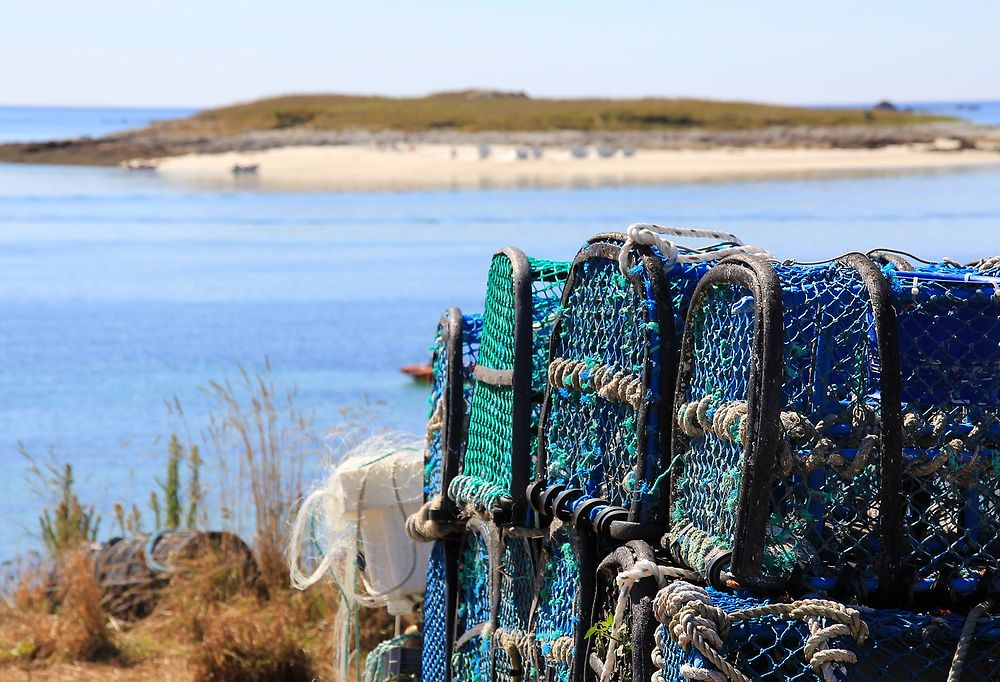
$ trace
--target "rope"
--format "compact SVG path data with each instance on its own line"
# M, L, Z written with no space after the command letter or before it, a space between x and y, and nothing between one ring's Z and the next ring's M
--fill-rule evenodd
M405 528L408 537L417 542L430 542L441 539L449 535L449 528L429 518L429 512L441 510L442 500L441 496L436 496L422 505L419 510L406 519Z
M550 386L557 389L568 388L584 393L592 392L610 402L626 402L638 411L643 401L642 376L621 372L616 372L608 366L563 358L555 358L550 363L548 369L548 381Z
M534 657L535 649L535 637L534 633L516 631L512 632L499 627L494 633L494 642L507 653L511 666L510 675L515 682L523 677L525 659L530 660Z
M507 490L501 485L490 482L475 476L465 475L459 475L454 477L449 485L448 492L449 498L464 508L470 513L488 520L491 516L491 511L500 499L508 494Z
M601 675L601 682L609 682L616 663L618 648L617 644L625 625L625 613L632 587L640 580L651 577L655 579L659 587L663 587L669 580L681 578L691 579L695 577L691 572L680 568L669 566L661 566L650 560L640 560L635 562L632 569L620 572L615 579L619 589L619 593L615 608L610 636L610 640Z
M859 405L851 416L852 438L860 437L855 456L849 459L841 454L839 446L832 439L822 435L839 417L832 415L815 425L804 415L793 411L781 412L779 416L781 437L779 463L782 472L786 477L794 473L806 475L820 467L829 467L845 478L852 478L862 472L879 442L878 435L862 433L873 425L874 418L869 409ZM676 421L682 432L690 438L697 439L710 433L722 440L745 445L748 425L748 406L746 401L738 400L726 401L715 406L716 397L709 395L697 400L684 404L678 409ZM810 448L810 454L804 458L798 458L792 450L797 449Z
M544 658L550 662L563 663L568 666L572 666L575 649L575 643L573 637L564 635L559 637L551 643L548 653L543 654Z
M806 622L810 633L803 646L802 655L809 666L827 682L837 679L836 668L858 661L856 655L848 649L830 648L830 640L850 636L861 645L868 636L868 627L857 610L832 601L817 599L807 599L789 603L767 604L728 613L713 605L706 589L678 580L666 586L654 597L653 612L657 619L666 625L673 640L685 651L692 645L718 670L713 671L691 665L682 665L681 676L687 679L699 680L749 682L749 677L727 661L720 653L732 624L768 616ZM821 619L832 623L823 626Z
M962 630L952 662L948 677L946 682L960 682L968 650L974 638L975 630L980 620L989 615L989 612L993 605L992 601L985 601L974 607L969 613Z
M759 247L745 245L737 235L715 230L696 228L681 228L648 224L634 224L627 227L626 238L618 257L621 273L627 277L629 270L629 253L635 245L655 246L666 262L664 268L672 267L676 262L693 263L721 259L734 254L757 254L769 257L770 253ZM735 245L726 248L681 252L673 242L663 239L661 235L708 239L714 239L721 243Z
M438 398L436 402L433 410L427 422L426 431L426 446L429 448L434 436L440 432L444 424L445 404L443 392Z
M375 646L365 659L364 682L380 682L383 678L383 668L385 661L385 656L388 650L414 638L420 636L414 632L410 634L404 634L382 642Z

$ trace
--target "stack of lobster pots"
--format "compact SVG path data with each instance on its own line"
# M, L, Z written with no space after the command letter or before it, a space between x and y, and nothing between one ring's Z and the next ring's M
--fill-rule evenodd
M626 232L597 234L568 262L539 261L508 247L494 255L482 317L451 309L440 323L434 351L435 382L429 410L425 505L407 526L413 539L438 543L431 555L424 608L422 679L523 681L818 680L979 680L1000 678L1000 615L996 615L1000 561L1000 258L963 265L886 250L849 254L819 263L780 262L729 233L634 224Z

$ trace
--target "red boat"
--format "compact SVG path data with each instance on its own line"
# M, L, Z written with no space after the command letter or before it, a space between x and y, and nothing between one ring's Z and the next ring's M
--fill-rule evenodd
M411 377L416 381L422 383L431 383L433 380L433 367L429 365L419 364L411 364L400 368L401 372Z

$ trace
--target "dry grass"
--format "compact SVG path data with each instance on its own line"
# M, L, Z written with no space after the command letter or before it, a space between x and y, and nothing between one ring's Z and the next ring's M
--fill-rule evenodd
M307 460L319 452L310 417L296 409L294 392L280 392L268 378L269 365L257 373L242 371L236 382L213 382L207 391L214 405L207 443L217 463L220 486L215 490L223 524L233 530L254 533L252 547L256 564L249 562L242 544L236 550L225 543L203 545L189 556L170 558L176 571L151 602L156 605L149 617L129 623L108 616L89 552L69 549L58 556L59 570L52 573L45 567L23 572L14 592L0 603L0 679L76 680L80 679L137 680L333 680L333 621L340 598L330 585L318 585L305 593L291 590L284 555L289 513L302 494ZM362 651L368 650L392 633L392 622L385 612L365 612L361 619ZM334 430L332 448L347 448L364 433L366 411L345 411L343 426ZM46 589L57 572L59 590Z
M167 585L151 617L132 623L117 621L102 611L100 591L88 553L67 554L62 570L64 588L51 599L40 576L25 575L7 603L0 606L0 679L67 680L98 679L133 681L171 679L198 682L238 680L262 681L336 680L332 667L333 625L338 598L330 585L318 585L304 594L287 588L262 590L245 568L222 553L188 558ZM392 633L392 621L384 611L363 612L361 619L362 648L365 652Z
M418 98L334 95L293 95L269 98L206 111L186 119L156 125L164 130L214 135L224 135L256 130L295 128L310 130L338 130L349 129L423 131L429 130L482 131L535 131L580 130L592 131L673 130L692 128L727 130L802 125L825 126L916 123L944 119L901 112L797 107L745 102L687 99L646 98L642 99L538 99L519 96L477 97L473 92L439 94Z

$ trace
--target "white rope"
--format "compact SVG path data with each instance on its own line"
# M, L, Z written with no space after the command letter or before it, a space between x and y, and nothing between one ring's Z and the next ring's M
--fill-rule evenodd
M632 569L620 572L616 578L616 583L620 589L614 613L609 643L601 675L601 682L609 682L616 663L618 647L618 642L625 625L625 612L632 587L640 580L651 577L655 579L658 587L663 587L669 581L673 579L684 578L690 579L694 577L694 573L679 568L659 565L649 560L640 560L635 562Z
M653 612L657 619L666 626L674 641L685 651L693 645L705 659L716 667L716 671L684 665L680 672L683 678L699 680L749 682L750 678L724 658L721 652L731 624L768 616L806 622L810 633L803 644L802 655L808 665L826 682L837 679L835 669L858 660L851 650L830 648L830 639L851 637L860 644L868 637L868 628L857 610L832 601L816 599L809 599L788 603L766 604L728 613L713 605L706 589L677 580L664 588L654 597ZM829 621L829 625L823 626L819 619Z
M760 247L745 245L742 239L734 234L717 230L698 228L683 228L645 223L638 223L628 226L626 233L626 240L621 249L618 259L621 272L627 276L629 269L629 254L633 246L638 245L655 246L666 262L666 266L671 267L675 262L690 263L721 259L736 254L753 254L769 256L769 252ZM734 246L718 249L700 250L681 253L677 246L671 241L662 237L671 236L715 240L721 244L733 244Z

